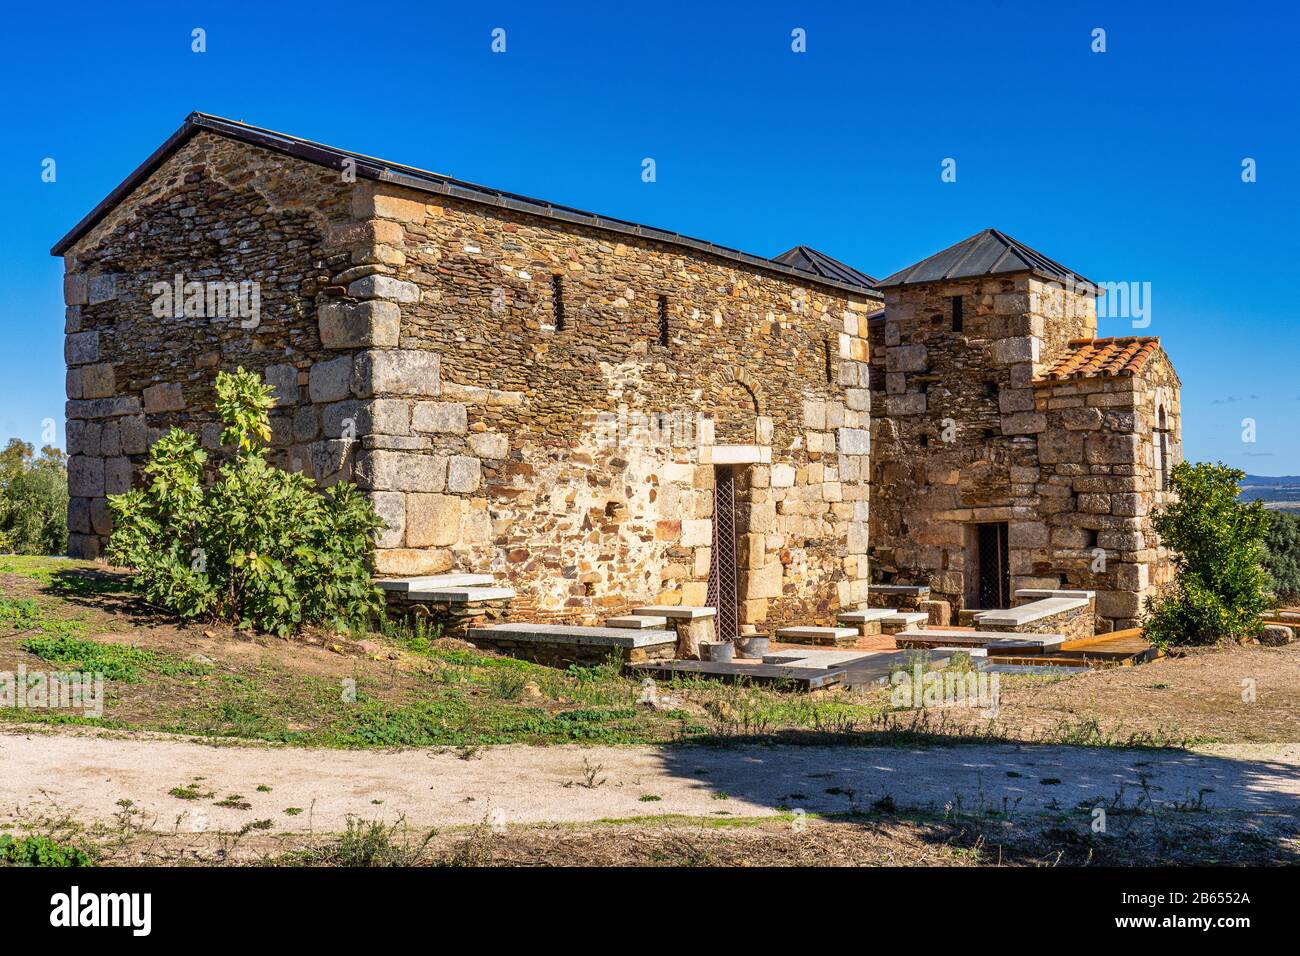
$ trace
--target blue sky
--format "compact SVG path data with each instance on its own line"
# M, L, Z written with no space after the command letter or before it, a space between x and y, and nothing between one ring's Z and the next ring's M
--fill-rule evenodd
M40 442L42 419L63 420L61 261L48 248L196 109L512 190L685 233L767 256L804 242L880 277L988 226L995 226L1097 281L1151 282L1151 325L1138 333L1161 335L1183 378L1184 446L1189 459L1222 459L1257 474L1299 474L1300 358L1300 137L1296 41L1300 17L1283 4L1113 3L657 3L31 4L7 10L0 71L11 100L0 136L0 173L8 184L0 251L0 434ZM1128 319L1103 320L1101 334L1135 334ZM206 30L207 52L191 52L192 29ZM506 53L491 52L491 31L506 30ZM1257 161L1257 182L1242 183L1242 160ZM945 158L957 160L957 182L940 181ZM807 53L791 51L793 29L806 30ZM1106 30L1106 53L1091 52L1093 29ZM656 161L657 182L640 179L645 157ZM57 162L57 181L40 180L46 157ZM1246 417L1256 421L1256 442L1241 440Z

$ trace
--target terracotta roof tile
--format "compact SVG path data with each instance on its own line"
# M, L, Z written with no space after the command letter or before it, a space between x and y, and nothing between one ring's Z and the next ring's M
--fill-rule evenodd
M1046 381L1107 376L1131 375L1139 373L1150 356L1160 348L1159 337L1113 337L1109 338L1077 339L1069 341L1069 349L1039 380Z

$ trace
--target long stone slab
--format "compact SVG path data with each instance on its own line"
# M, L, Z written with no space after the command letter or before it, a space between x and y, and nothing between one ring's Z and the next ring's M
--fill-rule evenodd
M1018 627L1074 610L1085 609L1089 606L1089 599L1085 597L1051 597L1036 600L1012 608L983 611L975 615L975 620L978 624L1002 627Z
M611 627L637 629L664 628L668 623L668 618L664 616L642 615L626 615L607 618L604 626Z
M646 606L637 608L632 611L632 615L664 617L672 619L686 619L690 620L716 616L716 609L708 607L672 606Z
M882 624L899 625L903 625L910 626L928 621L929 617L928 613L922 612L894 612L889 615L880 619Z
M871 584L868 588L868 592L886 595L913 596L918 597L927 596L931 590L929 586Z
M517 594L512 588L490 587L447 588L411 590L399 595L412 602L425 601L453 603L470 603L500 600L512 600Z
M562 644L582 644L626 648L630 649L669 643L675 644L677 640L676 632L668 630L634 630L623 628L578 626L532 623L508 623L487 627L469 629L469 639L527 641Z
M637 674L670 677L676 674L688 674L715 677L725 682L741 680L757 683L775 683L790 682L799 690L811 690L835 685L843 681L846 671L839 669L813 668L766 664L743 664L688 660L674 660L629 665L628 670Z
M843 639L859 636L856 628L838 627L804 626L777 628L776 633L778 637L798 640Z
M466 574L448 574L425 576L385 578L375 580L376 586L387 591L404 592L415 590L437 590L445 588L462 587L491 586L495 580L492 575L464 573Z
M843 612L837 615L837 620L844 623L859 624L880 620L900 613L895 609L877 609L865 609Z
M1045 598L1067 597L1080 598L1090 600L1096 598L1096 592L1092 590L1056 589L1031 589L1017 589L1014 593L1014 597L1030 600L1037 600Z

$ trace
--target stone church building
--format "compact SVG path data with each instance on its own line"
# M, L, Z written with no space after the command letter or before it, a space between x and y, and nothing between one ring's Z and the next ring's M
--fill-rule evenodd
M1095 286L1066 268L991 229L881 281L801 245L773 260L197 113L52 249L65 263L70 554L97 558L112 528L105 498L141 481L149 443L173 425L193 430L216 457L221 450L212 386L218 370L257 369L274 388L273 461L327 483L351 479L369 494L388 526L378 541L377 570L392 577L484 571L515 590L511 616L584 625L646 604L718 607L719 631L832 622L839 612L865 604L870 583L929 585L940 617L973 607L1007 607L1019 587L1095 589L1098 628L1129 627L1144 593L1170 574L1149 521L1179 454L1179 381L1156 338L1096 338Z

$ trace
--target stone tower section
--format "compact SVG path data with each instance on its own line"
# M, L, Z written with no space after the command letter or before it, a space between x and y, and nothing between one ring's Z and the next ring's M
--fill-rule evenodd
M927 584L952 610L1014 606L1016 591L1025 588L1125 590L1124 599L1098 593L1098 626L1126 626L1137 617L1136 598L1154 579L1146 566L1158 560L1149 533L1146 469L1153 454L1141 415L1109 414L1109 408L1136 408L1131 370L1082 386L1047 377L1096 336L1095 285L1063 266L996 230L986 230L880 282L886 309L871 322L872 386L877 412L872 433L872 551L875 576L884 583ZM1176 434L1176 385L1172 379L1165 387L1165 433ZM1096 391L1092 398L1066 394L1074 390Z

